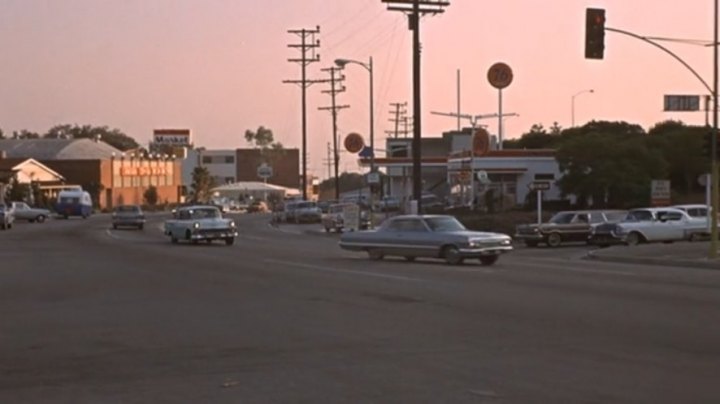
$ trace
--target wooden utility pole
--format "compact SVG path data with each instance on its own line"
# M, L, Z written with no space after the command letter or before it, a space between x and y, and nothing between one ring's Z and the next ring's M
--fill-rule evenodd
M302 97L302 191L303 199L307 200L307 122L307 112L306 91L308 87L319 81L307 79L306 69L309 64L320 61L320 55L315 53L316 48L320 48L320 41L315 39L315 35L320 33L320 27L318 26L313 30L304 29L298 30L289 30L288 33L299 36L301 44L289 44L288 47L299 49L302 57L294 59L288 59L289 62L301 64L301 80L284 80L283 83L297 84L301 87Z
M414 126L412 146L413 168L413 198L417 204L417 209L418 213L422 213L422 183L421 160L422 155L421 148L421 73L420 21L420 17L426 14L436 14L443 13L445 7L450 5L450 2L445 0L382 0L383 3L388 3L388 10L395 11L399 11L408 14L409 22L409 29L413 31L413 112Z
M320 107L319 110L327 110L331 112L332 117L334 164L335 200L340 200L339 181L339 155L337 141L337 114L339 110L349 108L349 105L337 105L336 100L337 93L338 94L345 91L345 87L341 85L344 78L340 68L333 67L324 69L321 70L330 73L330 78L329 82L331 86L330 90L325 90L321 92L331 95L331 107Z

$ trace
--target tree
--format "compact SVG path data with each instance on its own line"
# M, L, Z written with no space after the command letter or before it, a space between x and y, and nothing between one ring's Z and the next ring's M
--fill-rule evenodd
M151 185L150 187L146 189L143 195L144 201L151 207L155 207L157 204L159 197L158 191L156 187Z
M583 206L591 202L593 207L608 207L625 208L649 204L650 190L650 183L652 179L666 178L667 166L661 153L648 147L647 137L639 126L620 122L594 122L579 128L568 129L563 134L556 156L560 170L565 173L558 183L564 195L573 194L578 197L578 205Z
M365 186L365 182L363 176L357 173L352 173L344 172L346 173L341 173L338 180L340 189L339 192L346 192L356 190L361 188ZM320 192L334 190L335 186L335 182L334 178L330 178L321 182L319 185Z
M192 182L191 187L193 191L193 199L197 202L201 202L205 203L209 201L210 197L210 191L214 185L214 181L206 167L198 166L192 171Z
M20 131L13 131L12 139L36 139L41 138L39 134L35 132L32 132L24 129Z
M96 127L89 125L77 125L63 124L57 125L49 129L47 133L42 136L45 138L72 138L76 139L87 138L93 139L99 136L101 140L122 151L140 148L140 146L135 140L118 129L110 129L108 126Z
M272 130L268 129L261 125L254 133L252 130L246 130L244 137L246 141L255 147L260 149L275 148L279 147L282 148L282 144L274 142L274 136Z
M648 131L648 141L649 147L660 152L668 164L668 174L673 189L687 194L701 189L696 179L701 175L710 172L710 155L703 155L703 138L711 129L700 126L687 126L681 122L668 120L657 124Z
M555 122L549 134L542 124L533 124L530 131L524 134L518 139L509 140L502 142L505 149L551 149L557 146L561 139L561 129Z

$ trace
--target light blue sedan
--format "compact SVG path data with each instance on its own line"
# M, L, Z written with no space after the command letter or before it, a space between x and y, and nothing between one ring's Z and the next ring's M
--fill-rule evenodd
M195 244L201 241L211 242L214 240L224 240L227 245L233 245L238 234L235 222L230 219L223 218L220 211L217 207L208 205L196 205L179 208L174 214L174 218L165 222L165 234L170 237L171 243L178 243L179 240L185 240Z
M493 265L502 254L513 251L511 236L499 233L469 231L455 217L446 215L403 215L388 219L376 230L343 233L339 243L341 248L353 251L366 251L372 260L379 260L387 256L400 256L411 262L418 257L440 258L453 265L461 264L465 259L477 258L484 265Z

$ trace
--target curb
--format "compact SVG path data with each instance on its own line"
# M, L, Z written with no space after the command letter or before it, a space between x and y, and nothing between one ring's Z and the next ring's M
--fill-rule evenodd
M720 270L720 261L715 262L689 259L674 259L666 257L662 258L638 257L598 254L594 251L588 251L583 259L589 260L633 264L650 265L668 267L683 267L697 269L701 269Z

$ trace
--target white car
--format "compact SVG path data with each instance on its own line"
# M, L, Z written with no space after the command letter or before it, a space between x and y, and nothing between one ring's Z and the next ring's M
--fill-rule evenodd
M700 229L706 226L706 218L691 217L688 213L680 209L668 207L661 208L645 208L629 210L627 217L620 222L601 224L594 229L589 238L589 242L602 246L621 243L629 245L635 245L647 242L668 242L688 240L696 229Z
M47 209L37 208L30 207L27 203L23 202L11 202L11 206L14 211L16 221L17 220L26 220L32 223L35 222L41 223L50 217L51 212Z
M201 241L211 242L215 240L223 240L228 246L233 244L238 234L235 223L232 219L223 218L221 212L217 207L209 205L194 205L178 208L174 215L174 218L165 222L165 234L170 237L172 243L177 243L181 240L185 240L195 244Z

